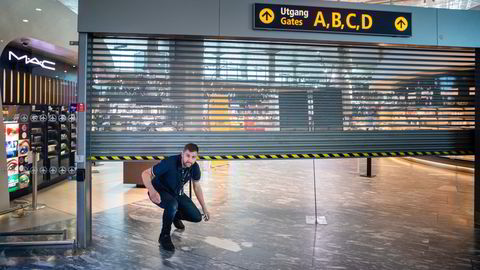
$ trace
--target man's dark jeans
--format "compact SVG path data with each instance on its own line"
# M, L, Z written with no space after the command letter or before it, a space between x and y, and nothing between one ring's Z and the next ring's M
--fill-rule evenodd
M196 206L188 196L184 194L174 197L170 193L163 191L160 192L161 201L160 204L155 204L164 209L161 235L170 234L171 228L174 218L178 218L182 220L193 222L199 222L202 220L202 216L199 210Z

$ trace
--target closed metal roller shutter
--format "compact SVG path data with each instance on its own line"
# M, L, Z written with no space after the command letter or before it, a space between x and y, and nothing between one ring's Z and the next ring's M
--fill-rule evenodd
M474 50L380 46L353 46L342 44L301 44L220 40L181 40L115 37L96 37L89 40L87 88L89 156L160 156L178 153L186 142L199 143L202 155L240 155L380 152L437 151L460 151L473 150L474 110Z

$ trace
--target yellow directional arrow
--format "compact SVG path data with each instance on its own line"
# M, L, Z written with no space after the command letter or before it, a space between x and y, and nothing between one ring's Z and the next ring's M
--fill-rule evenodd
M259 17L262 23L266 24L270 24L274 20L275 16L273 11L269 8L265 8L261 10L259 14Z
M403 32L404 31L408 28L408 22L406 18L402 17L398 17L395 21L395 28L399 31Z

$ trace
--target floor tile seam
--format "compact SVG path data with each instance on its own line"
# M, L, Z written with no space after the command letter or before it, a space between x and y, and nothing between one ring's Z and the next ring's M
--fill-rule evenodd
M63 213L71 216L75 218L76 218L76 213L74 214L64 211L63 210L48 206L47 204L46 207L47 208L52 209Z

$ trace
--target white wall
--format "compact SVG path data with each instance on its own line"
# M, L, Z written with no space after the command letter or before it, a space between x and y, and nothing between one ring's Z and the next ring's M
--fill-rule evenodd
M148 0L79 0L79 15L78 26L79 32L92 33L109 33L194 36L206 36L224 38L244 38L248 39L263 38L282 40L353 42L418 45L433 46L480 47L480 35L475 35L480 24L480 11L462 11L415 7L344 2L309 0L297 0L287 1L287 5L317 6L337 8L344 8L412 13L412 36L408 38L382 36L322 33L315 32L269 31L253 30L253 3L271 2L279 4L286 1L232 0L180 0L170 1Z

